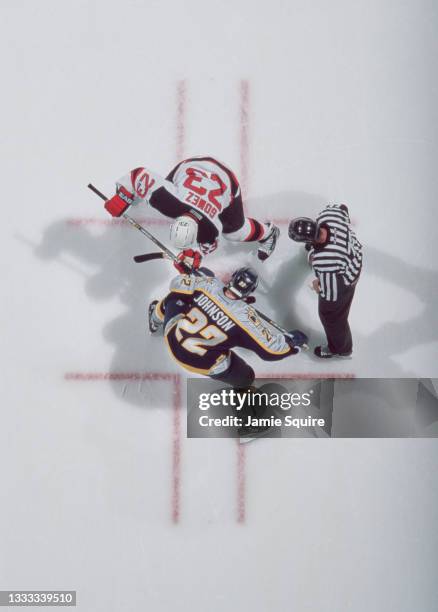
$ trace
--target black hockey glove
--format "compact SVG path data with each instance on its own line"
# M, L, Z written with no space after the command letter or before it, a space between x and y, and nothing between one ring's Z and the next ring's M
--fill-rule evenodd
M292 330L285 336L286 340L291 347L296 349L297 348L301 349L305 345L308 343L308 336L303 332L299 330Z

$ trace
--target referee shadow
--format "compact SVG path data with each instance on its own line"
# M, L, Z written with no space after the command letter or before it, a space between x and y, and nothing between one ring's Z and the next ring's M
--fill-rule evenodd
M438 272L408 263L401 259L364 244L364 267L354 296L350 321L358 316L373 316L373 296L365 293L364 278L383 280L388 282L385 304L392 305L391 284L415 295L422 305L421 312L404 321L399 323L390 320L391 316L383 311L381 326L376 319L376 330L368 335L360 333L352 327L354 346L353 362L348 362L361 373L378 377L417 377L422 364L414 372L411 367L403 367L398 360L398 356L423 345L438 341ZM267 314L287 329L299 328L309 334L312 346L325 342L325 335L322 326L314 327L314 323L309 324L308 315L296 302L297 292L301 290L311 271L307 262L307 254L302 247L290 249L290 256L284 257L275 272L264 297L267 304ZM296 192L283 192L269 197L251 200L249 208L259 219L264 220L256 211L267 211L267 219L271 210L275 210L275 217L283 216L287 219L301 215L314 217L327 205L327 199L314 195ZM286 225L282 225L281 241L289 241ZM329 360L324 363L330 368L339 366L340 360ZM258 268L262 279L266 276L262 265ZM429 376L431 363L424 364ZM315 313L317 317L318 304L315 299ZM320 364L321 360L315 357L316 362ZM434 361L438 363L438 353Z
M364 273L386 281L414 294L423 307L419 313L404 321L398 322L387 321L368 336L359 337L357 343L361 354L378 368L385 368L380 375L386 375L385 370L391 369L390 375L394 374L403 377L418 377L418 372L402 366L397 362L397 356L423 345L427 345L438 341L438 272L411 264L394 256L380 251L372 247L365 247ZM359 280L356 293L358 298L364 305L370 297L363 294ZM429 376L432 364L435 368L438 361L438 351L434 363L424 363ZM423 364L416 364L420 370Z
M292 253L290 258L282 262L278 268L275 278L269 288L268 294L269 298L268 300L270 311L273 319L280 323L286 329L300 329L306 332L309 330L309 322L306 318L306 312L299 308L296 302L296 297L308 278L310 271L305 250L302 247L298 252Z

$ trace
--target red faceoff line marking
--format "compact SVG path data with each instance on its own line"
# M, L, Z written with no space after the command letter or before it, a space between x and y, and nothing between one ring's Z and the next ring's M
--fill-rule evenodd
M172 434L171 449L172 454L171 495L171 519L174 524L179 524L181 512L181 466L182 444L182 387L183 380L181 375L163 372L120 371L122 372L66 372L63 378L67 381L93 382L106 381L115 381L128 382L147 381L168 382L172 384ZM237 440L237 523L244 524L246 517L246 446L241 444ZM356 376L351 373L285 373L274 373L259 374L258 379L294 379L298 380L319 379L352 379Z
M181 481L181 458L182 438L181 421L182 391L181 376L177 375L173 380L173 421L172 444L172 498L171 502L172 520L174 524L178 524L180 517ZM186 120L186 108L187 86L186 79L178 81L176 91L176 135L175 162L177 163L183 159L185 154ZM168 224L168 219L163 220Z
M240 444L239 440L237 440L237 522L242 525L245 521L246 515L246 448L244 444Z
M124 219L120 219L91 217L86 217L82 218L78 217L79 218L67 218L65 221L67 225L75 228L88 225L100 226L104 226L112 228L122 227L122 229L131 225ZM140 217L135 220L141 224L156 226L167 226L171 223L169 218ZM279 218L271 217L268 219L277 225L289 225L291 218ZM358 224L353 222L350 224L354 227Z
M186 129L185 131L186 115L186 109L187 87L186 80L180 80L177 84L177 104L176 127L176 163L184 159Z
M172 522L176 525L179 521L180 516L181 470L181 450L182 434L181 429L182 387L180 375L175 375L173 379L173 426L172 449L172 497L171 502Z
M95 381L123 381L127 382L146 381L154 381L161 382L166 381L172 383L172 406L173 410L172 419L172 441L171 445L172 453L171 519L174 524L178 524L180 517L181 479L181 448L182 432L181 423L182 401L182 382L181 375L162 372L127 372L68 372L64 375L64 379L68 381L97 382Z
M237 439L237 522L242 525L246 519L246 455L246 445L240 444ZM310 380L313 379L354 379L355 375L351 373L320 373L315 372L311 373L277 373L259 374L256 379Z
M241 79L239 87L239 135L240 157L240 176L239 178L242 190L242 197L244 204L248 193L249 169L249 112L250 92L249 81L245 79ZM240 444L238 440L237 454L237 523L244 524L246 517L246 451L245 446Z
M83 226L103 226L111 228L123 228L128 227L131 229L130 224L124 219L105 218L93 217L79 217L75 218L68 218L65 220L65 224L73 228L77 228ZM160 218L148 217L137 217L136 221L141 224L153 226L168 226L170 223L170 219L164 217ZM271 220L277 225L288 225L291 219L281 218L272 218Z
M241 80L240 84L239 119L240 126L239 127L240 133L239 137L240 143L240 174L239 181L242 187L243 200L245 203L248 193L249 155L249 114L250 92L249 84L248 80Z

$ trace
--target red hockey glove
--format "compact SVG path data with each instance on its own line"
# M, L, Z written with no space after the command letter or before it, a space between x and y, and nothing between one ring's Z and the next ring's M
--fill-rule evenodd
M174 266L180 273L184 274L192 270L198 269L201 263L202 257L199 251L196 251L192 249L186 249L178 255L178 262L174 262Z
M134 195L131 193L122 186L119 189L118 193L108 200L105 204L105 209L114 217L120 217L127 209L133 202Z

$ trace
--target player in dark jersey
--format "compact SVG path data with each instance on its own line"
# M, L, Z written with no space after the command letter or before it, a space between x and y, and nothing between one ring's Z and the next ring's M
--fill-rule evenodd
M171 282L169 294L161 302L155 301L150 305L150 330L155 332L162 328L168 348L173 358L186 370L202 374L237 387L245 387L251 385L255 376L254 371L233 349L240 347L254 352L263 360L279 360L298 353L302 345L308 341L306 335L296 329L287 335L274 331L263 323L253 308L244 301L257 287L258 280L256 272L250 268L241 268L234 273L227 285L213 277L199 277L191 275L180 275Z

